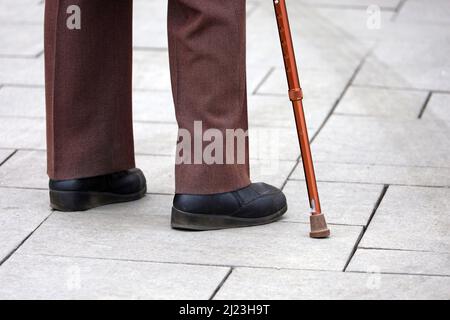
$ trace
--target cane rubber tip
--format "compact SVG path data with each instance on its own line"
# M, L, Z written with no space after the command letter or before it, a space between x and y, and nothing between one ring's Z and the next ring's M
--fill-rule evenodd
M318 214L314 215L310 215L310 222L311 228L310 237L313 238L326 238L330 236L330 229L329 231L325 218L326 217L322 214Z

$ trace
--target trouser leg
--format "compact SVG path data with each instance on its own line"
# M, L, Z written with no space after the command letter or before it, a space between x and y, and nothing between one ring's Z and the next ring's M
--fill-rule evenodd
M233 151L226 147L227 129L248 131L247 117L245 45L245 0L169 0L168 22L170 63L173 94L179 128L187 130L192 136L190 160L176 166L176 192L188 194L206 194L226 192L249 186L248 140L247 136L242 149L237 140ZM209 129L218 129L223 135L223 161L217 161L213 164L195 163L196 146L194 140L196 139L194 127L196 121L201 121L202 133ZM234 151L234 161L230 163L226 158L226 154ZM201 148L205 150L210 142L203 142Z
M45 59L47 126L48 173L51 179L67 179L96 176L135 167L134 158L131 100L132 66L132 0L46 0L45 17Z

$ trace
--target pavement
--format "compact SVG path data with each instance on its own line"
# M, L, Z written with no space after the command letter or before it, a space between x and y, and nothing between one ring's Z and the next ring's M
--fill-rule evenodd
M137 165L144 170L149 182L148 196L139 202L104 207L83 213L51 212L48 202L46 167L43 56L43 0L0 0L0 299L407 299L450 299L450 1L443 0L289 0L288 4L305 98L305 105L323 210L332 231L332 237L325 240L309 239L307 197L291 108L286 93L286 86L272 4L269 0L248 0L248 75L252 180L268 182L282 188L288 197L289 210L283 221L267 226L209 232L183 232L170 230L169 221L174 182L173 168L176 125L170 91L165 18L167 1L135 0L134 39L134 110Z

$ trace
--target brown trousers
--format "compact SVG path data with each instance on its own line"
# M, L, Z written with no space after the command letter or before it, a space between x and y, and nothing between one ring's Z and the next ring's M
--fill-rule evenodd
M96 176L128 169L135 167L132 116L132 0L47 0L45 14L45 49L48 173L51 179L67 179ZM245 0L169 0L168 17L170 69L173 95L179 127L189 130L194 138L194 121L202 121L203 129L216 128L223 132L227 129L247 129L246 73L245 60ZM250 182L248 164L248 141L246 141L246 162L242 164L176 164L176 193L203 194L226 192L247 186ZM71 14L67 8L76 4L81 10L81 29L68 28L67 22Z

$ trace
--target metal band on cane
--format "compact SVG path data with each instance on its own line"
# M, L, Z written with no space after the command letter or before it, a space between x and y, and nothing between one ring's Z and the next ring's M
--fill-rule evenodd
M298 101L303 99L303 92L301 88L299 88L295 89L289 90L289 99L292 101Z

